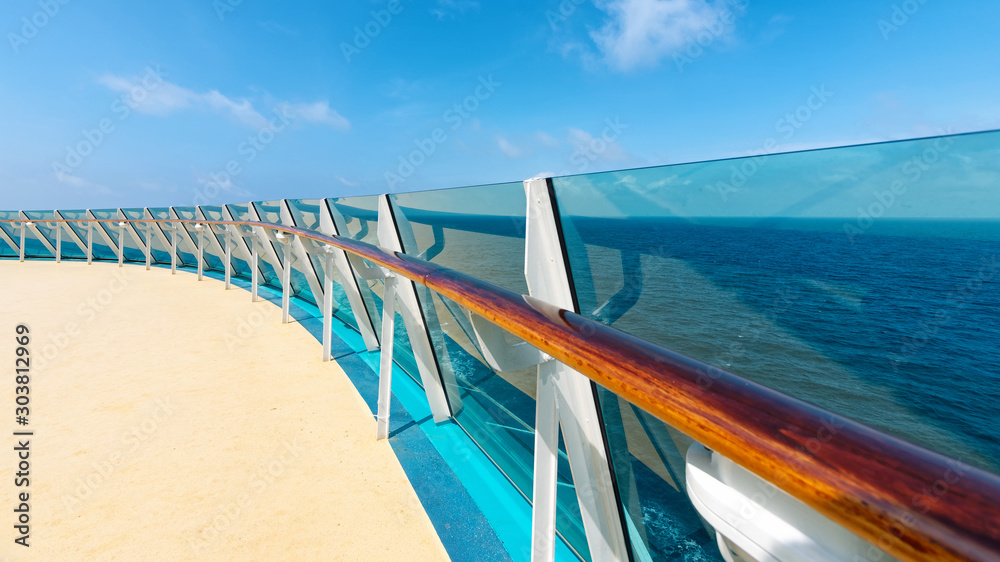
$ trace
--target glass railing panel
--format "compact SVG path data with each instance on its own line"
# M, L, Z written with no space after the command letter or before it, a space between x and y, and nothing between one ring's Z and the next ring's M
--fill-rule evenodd
M337 214L341 216L348 231L338 233L346 237L378 246L377 228L378 220L378 196L362 196L356 197L329 199L325 200L332 213ZM366 310L377 335L381 338L382 282L363 279L359 276L355 275Z
M273 279L270 274L265 275L268 284L280 289L281 287L281 274L283 266L281 261L282 257L280 245L274 241L269 237L261 242L270 247L271 252L261 251L260 254L261 261L267 263L273 273ZM251 203L261 222L281 224L280 215L280 201L263 201ZM249 220L253 219L248 212ZM273 260L277 257L277 261Z
M10 242L4 240L0 242L0 256L19 256L19 249L18 247L20 234L19 227L14 223L0 223L0 229L10 238ZM8 220L16 220L20 219L18 211L0 211L0 219Z
M723 561L716 540L714 529L704 523L688 497L685 479L687 450L694 440L604 388L598 387L599 399L626 527L635 560L670 561L674 560Z
M261 251L258 264L262 281L263 282L270 285L280 287L280 277L271 262L264 259L265 252ZM224 206L230 213L234 220L239 221L245 221L254 220L249 213L249 206L246 204L228 204ZM249 262L241 260L238 262L238 267L245 269L247 277L251 276ZM247 253L247 259L249 259L250 247L250 238L244 236L242 244Z
M295 226L320 232L320 205L326 205L326 200L322 199L306 200L291 200L287 200ZM333 276L334 315L356 329L358 326L338 272L334 267ZM313 270L322 288L325 278L325 272L322 251L313 248L312 242L307 241L303 243L309 251L309 256Z
M281 204L281 200L276 200L274 201L265 201L253 202L254 207L256 210L261 221L270 223L281 224L280 208Z
M1000 326L995 313L1000 303L1000 131L568 177L553 179L582 314L990 471L1000 470Z
M95 259L112 259L117 260L118 256L117 251L114 249L119 245L121 236L116 222L108 222L102 219L117 219L119 218L117 209L93 209L89 212L95 217L103 221L94 223L94 229ZM99 256L98 243L106 244L109 240L114 244L107 246L110 253L110 257L105 257L102 250ZM130 260L134 258L133 248L129 248L128 241L126 235L125 254L125 258Z
M83 245L81 249L84 259L86 257L88 234L88 227L83 224L90 224L93 231L93 259L98 260L117 260L117 252L109 246L101 235L101 227L95 222L92 221L88 223L71 222L66 225L74 231L80 239ZM60 214L66 219L89 219L88 214L86 210L59 210Z
M532 496L537 367L533 366L507 372L494 371L485 360L473 327L464 308L447 298L431 291L426 300L434 309L429 326L437 358L451 397L455 420L470 436L529 502ZM557 530L585 560L589 556L576 494L564 446L560 439L560 459L558 477L558 495ZM512 336L506 335L512 343L517 341ZM458 400L452 398L457 390Z
M311 200L287 199L287 203L296 226L302 228L319 232L320 230L320 220L319 213L321 204L325 204L325 200L317 199Z
M524 268L526 199L523 182L511 183L392 195L400 212L396 218L402 233L409 227L413 234L412 245L404 249L407 253L434 263L484 279L508 289L524 294L528 292L523 273ZM404 244L408 237L404 235Z
M197 233L192 223L177 223L181 230L175 233L179 236L177 248L178 260L180 265L196 268L198 267L197 246ZM172 207L178 218L184 220L193 220L197 219L195 207Z
M152 238L151 257L154 263L161 264L169 264L171 260L170 232L165 223L153 223L152 228ZM165 207L148 208L150 217L157 219L169 219L169 209ZM143 230L142 234L145 236L145 226L141 225ZM144 214L141 218L145 218Z
M76 259L85 258L85 252L74 241L70 232L65 224L56 225L56 223L46 222L57 218L54 211L25 211L25 215L37 222L38 229L55 249L57 246L57 230L62 229L62 245L61 254L63 259Z
M27 211L23 213L35 223L35 228L38 232L38 236L31 228L26 233L26 250L25 254L26 258L39 259L54 258L55 254L45 244L42 240L49 243L54 249L56 244L55 235L55 230L48 224L43 223L41 219L54 217L53 211Z

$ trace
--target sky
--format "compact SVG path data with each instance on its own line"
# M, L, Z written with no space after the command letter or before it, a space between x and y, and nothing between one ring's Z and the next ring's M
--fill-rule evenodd
M844 0L837 2L658 0L548 0L493 2L469 0L302 2L251 0L181 0L125 3L106 0L6 0L0 7L0 182L3 209L102 208L231 203L267 199L334 197L519 181L539 175L566 175L707 160L759 153L882 141L1000 128L1000 4L994 0Z

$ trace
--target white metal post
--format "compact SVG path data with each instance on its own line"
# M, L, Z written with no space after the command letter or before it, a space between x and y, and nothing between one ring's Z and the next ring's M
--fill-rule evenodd
M152 223L147 221L146 226L146 238L145 269L150 271L151 265L151 255L152 233Z
M561 363L551 361L538 365L539 393L549 378L556 387L555 415L561 427L591 555L594 561L627 560L629 555L624 528L615 488L610 455L605 442L599 409L592 381ZM571 286L569 264L565 262L564 244L557 206L549 179L540 178L524 181L527 199L525 273L530 295L562 308L578 312ZM533 529L533 561L551 560L552 551L547 547L548 541L554 541L554 526L548 526L549 510L555 510L556 490L553 485L550 489L538 490L533 498L533 520L538 524ZM535 436L535 466L543 472L535 476L548 484L550 463L557 463L556 452L546 445L551 436L545 434L550 413L536 411L536 417L543 422L540 435ZM538 400L536 408L551 406Z
M25 257L25 253L26 231L28 227L29 223L26 221L22 221L21 226L20 238L19 251L19 261L24 263Z
M424 315L420 306L415 286L412 281L407 280L396 287L399 309L410 342L414 357L435 423L441 423L452 417L453 407L457 411L461 404L459 397L449 401ZM379 197L378 244L389 251L403 252L403 246L390 201L386 194Z
M230 291L231 287L232 256L232 238L228 229L224 227L223 234L225 238L225 289Z
M557 411L557 394L555 362L548 361L539 365L538 372L536 402L534 473L533 483L532 538L531 562L548 562L554 560L556 519L557 506L556 502L558 458L558 437L559 427Z
M204 263L204 252L205 238L204 233L205 229L205 225L199 223L195 224L195 228L198 233L197 249L198 255L197 254L198 266L198 281L203 281Z
M62 223L57 222L53 224L56 231L56 246L55 259L56 263L61 263L61 257L62 235Z
M291 275L292 247L293 235L285 233L279 232L274 235L281 244L282 250L282 323L290 323L290 302L291 288L290 279Z
M93 221L87 221L87 264L90 265L92 264L93 252Z
M384 280L382 328L377 415L377 440L382 440L388 438L390 417L392 369L393 361L394 327L396 292L397 279L396 275L389 273Z
M170 225L171 233L171 274L174 275L176 274L178 258L178 249L179 225L176 223L167 223Z
M323 350L323 362L332 361L332 326L333 304L333 278L335 255L336 249L328 245L324 245L324 253L322 256L324 271L323 288L323 306L322 310L323 320L323 336L322 340Z
M118 223L119 229L118 258L118 266L123 267L124 256L124 252L125 230L126 222L121 221Z
M373 351L379 348L379 344L372 321L361 293L359 284L352 269L350 261L345 251L326 246L331 253L340 276L340 281L368 351ZM348 231L343 216L336 208L331 206L327 200L320 205L320 231L324 234L336 236L346 235Z
M251 254L251 274L252 280L251 284L252 302L258 302L259 272L259 255L258 250L259 242L255 232L251 230L250 236Z

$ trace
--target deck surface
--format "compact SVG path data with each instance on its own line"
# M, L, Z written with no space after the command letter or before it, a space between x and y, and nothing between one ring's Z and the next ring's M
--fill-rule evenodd
M448 556L387 441L375 442L375 422L363 401L337 363L322 363L319 343L298 324L281 325L279 308L268 302L252 303L245 289L226 291L218 280L197 281L194 274L131 265L4 261L0 261L0 364L4 364L0 428L4 435L0 462L0 560L446 560ZM31 329L30 413L27 427L15 424L15 326L23 323ZM30 439L30 487L14 487L16 431L34 431ZM15 493L30 492L30 549L15 543Z

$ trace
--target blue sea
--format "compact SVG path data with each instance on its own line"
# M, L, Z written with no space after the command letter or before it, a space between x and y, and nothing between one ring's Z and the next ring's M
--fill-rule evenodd
M844 228L857 223L844 219L713 219L564 217L564 230L581 313L625 331L976 466L1000 473L1000 224L993 221L877 221L859 232ZM610 443L628 443L616 459L620 493L642 523L646 546L654 560L717 560L717 550L680 489L665 485L665 472L676 482L683 482L682 444L656 448L661 463L633 457L633 436L641 430L652 436L663 424L640 412L622 416L617 401L601 398ZM479 216L447 220L439 216L414 225L421 251L444 238L444 250L432 260L523 293L523 221ZM480 391L484 417L495 417L492 431L507 423L511 412L531 426L532 405L521 404L522 392L487 373L467 378L474 360L453 347L450 353L460 381ZM525 435L522 446L530 461L530 440ZM425 224L444 226L435 236Z

